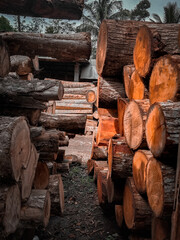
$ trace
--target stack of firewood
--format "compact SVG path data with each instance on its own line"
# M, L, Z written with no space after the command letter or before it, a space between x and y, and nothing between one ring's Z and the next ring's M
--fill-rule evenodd
M175 24L161 25L152 23L140 22L125 22L110 20L104 20L101 26L98 39L97 58L96 56L98 74L99 74L97 95L99 118L98 130L94 135L94 141L91 158L88 162L88 170L89 174L94 174L94 179L97 179L98 200L101 206L106 209L110 206L115 205L115 213L118 226L122 227L124 221L130 231L151 230L152 239L169 239L171 231L171 217L173 209L177 156L180 128L180 104L179 100L180 72L180 46L178 46L178 36L179 26ZM108 108L102 112L102 107ZM126 65L134 63L134 65ZM128 98L125 98L125 93Z

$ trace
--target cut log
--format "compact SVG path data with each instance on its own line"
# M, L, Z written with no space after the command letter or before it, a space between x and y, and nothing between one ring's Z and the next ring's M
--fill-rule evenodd
M107 170L103 170L99 171L97 178L97 187L98 197L99 205L103 207L103 205L106 205L108 203L107 198L107 174L108 170L106 169Z
M180 72L179 74L180 69L180 65L178 66L177 62L178 63L180 64L180 56L176 55L176 57L165 56L160 58L154 66L150 79L149 86L149 96L151 104L155 103L156 102L163 102L169 100L180 100L180 77L179 79Z
M98 79L97 94L97 107L110 108L117 108L117 100L119 97L123 98L127 95L125 95L125 90L123 85L124 84L119 81L113 81L113 79L111 79L99 77Z
M124 136L124 114L129 102L128 99L118 98L117 103L118 118L119 128L119 134L122 136Z
M92 104L87 103L87 101L85 102L80 102L68 101L70 102L66 101L56 101L56 110L88 110L92 111Z
M134 183L138 192L141 194L145 193L146 191L146 170L148 162L153 156L151 152L147 150L139 150L134 154L133 161L133 166L132 164L133 171L133 175Z
M27 168L22 170L21 179L21 196L23 201L28 199L30 195L34 179L36 171L36 169L38 161L39 155L36 150L35 146L32 144L30 156L30 158L28 162Z
M22 206L21 211L21 218L20 216L21 221L25 222L29 222L32 226L33 223L37 224L37 223L42 225L45 227L48 225L50 216L51 204L50 195L48 190L32 190L31 194L27 202Z
M78 115L87 114L85 115L90 114L94 113L93 112L92 108L90 109L80 109L82 110L76 109L69 109L71 110L67 109L63 110L62 108L62 110L56 109L55 111L55 115L70 114Z
M123 214L123 206L121 205L115 205L115 212L116 222L119 228L123 227L122 226L123 220L124 219Z
M112 177L112 179L116 179L127 178L128 176L132 176L132 168L133 154L131 150L127 144L124 137L122 137L118 139L111 139L109 140L108 153L108 168L110 177Z
M87 167L88 175L91 175L91 177L94 173L94 160L90 159L87 161Z
M131 95L130 97L130 90L129 92L131 79L132 74L135 70L135 66L133 65L125 65L123 68L123 70L124 84L126 96L130 99Z
M179 118L180 114L180 102L176 102L166 101L168 102L160 103L154 103L149 109L146 124L146 138L148 146L154 156L157 157L161 156L163 154L167 156L168 153L172 156L175 156L175 160L176 159L178 147L180 130L180 122ZM171 160L173 164L173 159L171 156L170 160L171 158Z
M38 162L37 166L34 180L33 184L35 189L43 189L47 188L49 181L49 171L46 163L44 162Z
M65 140L66 139L66 135L68 138L68 134L67 136L66 133L67 132L56 130L58 129L49 129L45 131L50 134L56 134L57 135L59 140Z
M126 141L130 148L132 148L134 150L138 148L146 148L147 146L147 144L145 136L145 123L147 116L147 114L150 104L148 99L143 99L145 100L139 100L133 101L135 100L130 101L130 102L126 108L124 115L124 123L123 121L124 127L124 135L126 139Z
M7 47L5 43L0 36L0 77L5 77L10 71L10 59Z
M89 90L86 95L86 99L88 103L95 103L97 99L97 88L93 90Z
M170 239L171 226L171 222L169 220L171 219L165 219L153 217L152 220L152 224L151 231L152 239L155 240Z
M59 34L55 35L31 33L16 33L10 32L12 33L1 33L2 38L8 46L10 55L23 55L28 56L32 58L36 55L55 58L62 62L85 62L89 59L91 51L91 42L89 33L78 33L70 35L68 34L63 35ZM43 50L46 49L46 51Z
M44 80L56 80L61 81L62 85L63 83L64 88L71 88L69 89L76 88L82 88L89 87L93 88L96 86L92 83L88 82L77 82L67 81L55 79L49 78L44 78ZM69 36L70 38L70 35Z
M93 178L95 182L97 179L98 173L102 170L107 170L108 169L108 165L106 161L94 161L94 173Z
M57 175L51 175L49 178L49 183L48 188L50 193L51 201L51 214L58 215L62 215L64 211L64 191L63 182L60 174L55 174Z
M67 100L72 99L86 99L86 96L85 95L77 94L72 94L74 93L70 94L67 93L63 95L63 99L67 99L65 100L69 99Z
M40 136L45 133L45 129L41 126L39 127L30 127L30 136L32 141L34 140L32 139L36 139L35 138Z
M96 58L96 67L98 75L105 77L109 76L110 77L116 76L120 76L121 71L123 66L133 63L133 51L138 31L141 26L146 25L150 28L151 31L160 33L162 42L167 45L163 50L171 54L179 53L180 49L178 49L178 34L179 26L176 24L159 24L148 22L131 21L109 20L103 20L103 21L100 27L98 38ZM172 36L169 39L169 33Z
M174 194L175 182L175 170L171 167L166 165L159 162L154 158L151 158L148 163L147 165L146 178L146 188L148 199L149 204L153 212L156 217L170 217L172 213L173 207Z
M64 92L63 86L60 82L56 81L33 80L33 81L20 80L16 80L12 78L8 77L5 77L0 83L0 89L1 99L4 95L7 98L21 98L21 96L24 96L31 97L37 100L44 101L55 100L62 99Z
M47 108L46 112L50 114L55 114L56 104L56 102L54 101L48 101L48 103L46 103Z
M108 155L107 152L107 146L99 146L95 144L95 141L92 145L92 147L91 158L95 160L107 160Z
M18 186L17 184L10 187L8 186L2 186L1 184L0 193L0 221L4 228L5 235L8 235L15 232L18 226L18 225L20 218L21 202L20 191Z
M64 92L65 96L68 96L68 99L70 95L76 95L80 96L81 94L81 96L84 95L86 100L86 95L90 89L91 91L92 89L92 87L91 87L87 86L89 87L85 87L81 88L83 87L75 88L64 88Z
M142 229L150 229L152 212L147 202L137 191L134 184L133 179L132 177L128 177L126 182L123 199L123 211L125 222L128 228L131 229L135 230Z
M31 149L30 132L27 123L26 119L23 117L17 117L13 118L7 117L0 117L0 160L1 158L0 165L0 178L18 181L20 177L22 167L26 168L28 164L29 157Z
M100 119L101 116L108 117L112 117L117 118L118 116L117 109L113 109L109 108L111 109L102 108L98 108L98 114Z
M55 161L57 157L57 153L53 153L49 152L51 153L47 152L40 152L39 159L41 161L49 162L50 161Z
M39 123L46 128L56 128L63 131L79 133L84 131L86 120L86 115L82 115L80 114L69 116L71 115L55 115L51 114L41 113L40 121Z
M47 168L48 166L49 174L52 175L57 174L57 166L56 162L46 162Z
M26 75L32 72L32 62L30 58L26 56L18 55L12 55L14 56L10 56L11 68L11 72L15 72L19 75Z

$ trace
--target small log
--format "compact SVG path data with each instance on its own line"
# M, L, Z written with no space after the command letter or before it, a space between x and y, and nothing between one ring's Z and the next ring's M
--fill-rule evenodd
M64 149L60 149L59 147L58 151L57 156L55 161L59 163L62 162L63 162L65 155L65 150Z
M23 117L16 117L12 118L8 117L0 117L0 160L1 158L0 165L0 178L5 179L18 181L20 177L21 173L21 169L27 167L31 149L30 132L27 123L26 119Z
M147 165L146 175L146 188L148 199L149 204L153 212L156 217L170 217L172 213L173 207L174 194L175 182L175 170L171 167L166 165L159 162L154 158L152 157L149 161Z
M89 87L94 88L95 86L93 83L89 82L79 82L67 81L61 80L62 85L63 83L64 88L71 88L69 89L76 88L84 88ZM49 78L44 78L47 79Z
M34 180L33 185L35 189L46 189L48 185L49 181L49 171L46 163L44 162L38 162L37 166Z
M92 90L92 87L88 87L90 86L86 87L81 88L83 87L81 87L77 88L79 87L75 88L64 88L64 93L66 97L67 94L69 99L69 95L79 95L77 96L82 95L80 96L84 95L84 98L80 97L83 99L86 99L86 95L89 90ZM75 98L74 96L73 98Z
M97 187L98 197L99 205L103 207L103 205L106 205L108 201L107 200L107 189L106 191L107 187L106 189L107 183L107 174L108 170L106 169L107 170L103 170L99 171L97 178Z
M3 41L1 37L0 38L0 77L5 77L10 71L10 57L8 51L7 46L4 41Z
M152 239L155 240L170 239L171 225L170 219L165 219L153 217L152 220L152 224L151 231Z
M117 104L118 117L119 129L119 134L122 136L124 136L124 114L126 109L128 105L128 101L127 99L119 98L118 97Z
M154 66L152 72L150 79L149 86L149 96L151 104L155 103L156 102L163 102L168 100L179 101L180 99L180 80L179 76L180 66L180 56L178 55L173 56L173 59L172 57L167 55L160 58Z
M117 109L115 109L107 108L109 109L105 108L98 108L98 114L100 119L101 116L112 117L117 118L118 116Z
M11 72L15 72L19 75L27 75L32 72L32 63L31 58L27 57L28 56L18 55L12 55L14 56L10 56L11 68Z
M45 152L40 152L39 156L39 160L42 161L48 162L53 161L55 161L57 157L57 153Z
M133 153L127 144L124 137L121 137L117 139L111 139L109 140L108 153L108 168L110 177L112 177L112 179L116 179L127 178L128 176L132 176L132 167Z
M47 108L46 112L50 114L55 114L56 105L56 101L48 101L48 103L46 103Z
M94 161L94 173L93 178L95 182L97 179L98 173L102 170L107 170L108 169L108 165L106 161Z
M59 145L59 147L64 146L68 146L69 144L69 137L67 136L66 135L64 140L60 140L58 141Z
M95 144L95 141L92 146L91 158L95 160L107 160L108 155L107 152L107 146L99 146Z
M68 162L74 164L79 162L79 160L78 156L71 154L69 155L65 155L64 157L64 161L70 161Z
M87 161L87 167L88 175L91 175L91 177L94 173L94 160L90 159Z
M56 168L58 173L62 173L69 172L70 167L69 166L69 162L64 162L64 161L60 163L56 163Z
M130 102L127 107L124 114L124 135L126 139L126 141L130 148L132 148L134 150L138 148L146 148L147 146L147 144L145 134L145 123L147 116L147 114L150 104L148 99L143 99L145 100L139 100L133 101L135 100L130 101Z
M146 193L146 170L148 162L153 156L151 152L147 150L139 150L134 154L133 161L132 169L133 171L133 175L134 183L138 192L141 194Z
M0 221L3 226L4 230L6 236L10 234L15 232L18 226L19 220L20 220L21 200L20 191L18 186L17 184L10 187L8 186L2 186L1 184L0 193Z
M84 101L77 101L73 100L75 101L56 101L56 110L88 110L90 109L91 111L92 107L92 104L87 103L87 100L86 102Z
M180 102L174 102L169 101L160 103L155 103L149 108L145 129L146 127L146 138L148 146L152 153L155 157L158 157L162 155L166 155L167 158L167 154L172 155L170 156L175 156L175 160L176 159L178 147L180 130L180 122L179 118L180 114ZM171 158L172 162L173 158Z
M23 201L28 199L30 195L34 179L36 171L36 169L38 162L39 155L36 150L35 146L32 144L30 156L30 158L28 162L27 168L22 170L21 179L21 197Z
M37 127L32 127L31 125L30 130L30 136L32 141L33 139L40 136L45 133L45 129L41 126Z
M131 79L132 74L135 70L135 66L133 65L125 65L123 68L124 85L125 89L126 95L130 100L131 95L130 97L130 90L129 92Z
M86 115L77 114L75 115L70 116L68 115L55 115L51 114L41 113L40 121L39 123L46 128L56 128L60 130L71 132L76 132L80 133L81 131L84 132L85 125L86 121Z
M60 131L54 128L55 129L50 129L46 130L48 132L46 133L52 134L56 134L57 135L59 140L65 140L66 138L66 132L62 131Z
M76 101L76 99L81 100L85 100L86 98L86 96L82 94L83 95L79 94L75 94L71 93L73 94L68 93L70 94L67 93L63 95L63 99L67 100L71 99L75 99Z
M91 107L90 109L79 109L81 110L77 109L63 109L59 110L61 109L56 109L55 111L55 115L60 115L71 114L78 115L87 114L85 115L90 114L92 114L93 111Z
M123 216L123 206L121 205L115 205L115 212L116 222L119 228L123 227L122 226L124 217Z
M58 215L62 215L64 211L64 191L63 182L60 174L55 174L57 175L51 175L49 178L49 182L48 189L50 193L51 203L51 214Z
M48 190L32 190L31 194L27 202L22 206L21 211L21 218L20 216L21 221L26 223L29 222L32 227L33 222L36 226L37 223L42 225L45 227L48 225L50 216L51 205L50 194Z
M94 89L92 89L88 91L86 95L86 101L89 103L95 103L97 99L97 89L92 90Z
M125 95L125 90L123 85L124 84L119 81L121 80L117 81L118 80L112 81L115 79L111 79L99 77L98 79L97 94L97 105L98 107L109 108L117 108L117 100L119 97L123 98L127 95Z
M132 177L128 177L126 183L124 191L123 202L123 210L125 222L128 228L134 230L145 229L149 229L151 225L151 220L152 212L147 202L137 191L134 184L133 179Z

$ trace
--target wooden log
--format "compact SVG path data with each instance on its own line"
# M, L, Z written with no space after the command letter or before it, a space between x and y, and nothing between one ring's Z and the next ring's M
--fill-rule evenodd
M20 220L21 200L20 191L18 185L16 184L17 185L9 186L2 186L1 184L0 193L0 221L3 226L5 235L7 236L8 235L15 232L18 226L19 220Z
M94 160L90 159L87 161L87 167L88 175L91 175L91 177L94 173Z
M119 134L122 136L124 136L124 114L126 109L128 105L128 101L127 99L119 98L118 97L117 104L118 117L119 129Z
M134 183L138 192L141 194L146 193L146 170L148 162L153 156L151 152L148 150L139 150L134 154L132 167L133 173L133 175Z
M126 139L126 141L130 148L132 148L134 150L138 148L146 148L147 146L147 144L145 134L145 124L147 116L147 114L150 104L148 99L143 99L145 100L139 100L133 101L135 100L130 101L130 102L126 108L124 115L124 121L123 119L124 129L124 135Z
M65 155L65 150L60 148L59 147L57 155L56 162L63 162Z
M8 51L7 46L4 41L3 41L1 37L0 38L0 77L5 77L10 71L10 59Z
M29 198L27 202L22 206L21 210L21 214L20 218L22 222L29 222L31 225L31 227L33 223L37 225L37 223L42 225L45 227L47 226L49 222L51 205L50 194L48 190L37 190L33 189Z
M12 106L7 104L7 105L1 107L0 112L1 115L6 116L14 117L19 116L24 116L28 119L29 123L33 126L37 125L38 122L41 114L41 110L40 109L26 108L16 107L15 104Z
M167 55L162 57L161 57L154 66L152 72L150 79L149 86L149 96L151 104L155 103L156 102L163 102L168 100L179 101L180 99L180 80L179 76L180 66L180 56L177 55L172 58L172 57Z
M16 0L10 3L6 0L3 0L0 5L0 11L3 13L8 14L28 16L35 17L54 18L61 19L66 19L77 20L81 18L83 8L84 4L84 1L80 0L76 1L74 0L70 2L66 0L65 1L61 0L60 1L54 0L52 0L51 4L48 4L50 3L39 0L37 0L33 2L29 1L30 0L20 1L20 2Z
M118 116L117 109L115 109L107 108L109 109L105 108L98 108L98 114L100 119L101 116L112 117L117 118Z
M88 82L79 82L67 81L56 79L48 78L44 78L44 80L56 80L61 81L62 85L63 83L64 88L71 88L69 89L74 88L82 88L89 87L93 88L96 86L92 83ZM70 38L70 35L69 36Z
M117 139L111 139L109 140L108 153L108 168L110 177L112 177L112 179L116 179L127 178L128 176L132 176L132 166L133 154L131 150L127 144L124 137L121 137Z
M130 99L131 95L130 97L130 89L129 91L130 87L131 77L133 72L135 71L135 66L133 65L125 65L123 68L123 72L124 84L126 96Z
M35 189L46 189L48 185L49 181L49 171L46 163L44 162L38 162L37 166L34 180L33 185Z
M72 132L76 132L81 133L79 132L84 132L85 125L86 121L86 115L83 115L79 114L70 116L68 115L55 115L51 114L41 113L41 115L39 123L46 128L56 128L63 131Z
M76 109L72 109L68 110L70 109L64 109L66 110L62 109L63 110L56 109L55 111L55 115L70 114L78 115L87 114L85 115L90 114L94 113L93 112L92 108L90 109L80 109L82 110Z
M72 99L86 99L86 96L82 94L81 96L81 94L77 94L69 93L70 94L66 93L63 95L63 99L69 99L67 100Z
M56 81L52 81L32 80L34 81L16 80L12 78L8 77L3 79L0 83L0 93L7 98L21 98L21 96L24 96L31 97L38 100L43 101L55 100L62 99L64 92L63 86L60 82Z
M133 63L133 51L138 31L141 26L146 25L152 30L150 31L156 31L160 34L162 42L166 44L166 46L163 50L171 54L179 53L180 49L178 49L178 32L179 26L176 24L162 24L164 25L149 22L129 21L112 20L108 19L103 21L100 27L98 38L96 60L96 66L98 75L105 77L109 76L110 77L116 76L120 76L123 66ZM172 36L169 39L169 33Z
M107 170L108 169L108 165L106 161L94 161L94 173L93 178L95 182L97 179L98 173L102 170Z
M46 162L47 168L48 166L49 173L50 175L54 175L57 174L57 166L56 162Z
M57 157L57 153L45 152L40 152L39 156L39 160L42 161L48 162L53 161L55 161Z
M151 225L151 220L152 212L147 202L137 191L134 184L133 179L132 177L128 177L126 183L124 191L123 202L123 210L125 222L128 228L131 229L136 230L143 229L149 229Z
M122 226L124 217L123 216L123 206L121 205L115 205L115 212L116 222L119 228L123 227Z
M16 33L11 32L11 33L1 33L2 38L7 44L9 49L10 55L25 55L30 57L34 57L36 55L55 58L62 62L85 62L89 59L91 51L91 42L89 33L76 33L71 35L67 34L63 35L59 34L55 35L32 33ZM46 49L46 51L43 50Z
M59 147L64 146L68 146L69 144L69 137L67 136L66 135L64 140L60 140L58 141L59 145Z
M95 90L92 89L88 91L86 95L86 99L88 103L95 103L97 99L97 88L93 89Z
M119 97L123 98L127 95L125 95L125 90L123 85L124 84L119 81L113 81L113 79L111 79L99 77L98 79L97 94L97 105L98 107L109 108L117 108L117 100Z
M34 138L35 140L35 138L40 136L45 133L45 129L41 126L37 127L32 127L31 125L30 130L30 134L31 140L32 142Z
M56 101L56 110L88 110L92 111L92 104L86 103L88 102L82 103L84 102L78 102L74 103L74 101L68 101L70 102L65 101L64 103L64 101L60 102L62 101Z
M146 180L146 188L148 199L149 204L153 212L156 217L170 217L172 213L173 205L173 200L175 184L175 170L171 167L167 165L163 164L159 162L154 158L151 158L148 163L147 166L146 175L147 173Z
M55 114L56 105L56 101L48 101L48 103L46 103L47 108L46 112L50 114Z
M59 140L65 140L66 139L66 135L68 137L68 135L65 134L67 133L63 131L60 131L54 128L55 129L50 129L46 130L47 133L52 134L56 134L57 135Z
M36 169L38 161L39 155L36 150L35 146L32 144L30 156L30 158L28 162L27 168L22 170L21 179L21 197L23 201L27 200L29 198L31 191L35 175L36 171Z
M86 95L89 90L92 90L92 87L87 86L89 87L85 87L81 88L83 87L75 88L64 88L64 94L69 97L69 96L74 95L78 95L78 96L82 95L80 96L84 95L86 99Z
M98 197L99 205L103 207L103 205L106 205L108 201L107 200L107 189L106 191L107 187L106 189L107 183L107 174L108 170L107 169L99 171L97 178L97 189Z
M21 173L21 169L27 167L30 153L31 149L30 132L27 123L26 119L23 117L17 117L13 118L7 117L0 117L0 160L1 158L0 165L0 178L5 180L6 179L18 181L20 177Z
M149 108L145 129L146 127L146 138L148 146L154 156L157 157L164 155L170 154L172 156L174 155L176 159L179 140L180 126L179 120L180 112L180 102L176 102L166 101L168 102L160 103L155 103ZM173 158L170 158L172 163L173 163Z
M152 239L155 240L170 239L171 226L171 222L169 220L171 219L165 219L153 217L152 220L152 224L151 231Z
M56 163L56 168L58 173L62 173L69 172L70 167L69 166L69 162L64 162L64 161L60 163Z
M11 72L15 72L19 75L26 75L32 72L32 63L31 58L27 57L28 56L18 55L12 55L14 56L10 56L11 68Z
M57 175L51 175L49 178L49 183L48 188L50 193L51 203L51 214L58 215L62 215L64 211L64 191L63 182L60 174L55 174Z
M94 142L92 146L91 158L95 160L107 160L108 155L107 152L107 146L99 146Z

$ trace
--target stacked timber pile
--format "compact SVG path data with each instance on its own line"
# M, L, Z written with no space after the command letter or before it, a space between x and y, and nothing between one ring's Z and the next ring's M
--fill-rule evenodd
M131 239L140 239L134 233L146 232L146 237L154 239L170 239L171 234L176 235L176 240L180 237L177 232L171 232L171 216L173 211L174 197L176 168L180 128L180 104L179 97L180 75L180 46L178 46L178 36L179 26L175 24L162 25L151 23L126 21L104 20L100 28L96 58L97 66L97 71L99 75L97 94L99 124L97 132L94 136L95 141L93 145L91 158L88 162L88 173L94 175L94 179L97 180L97 188L99 203L108 212L110 207L114 207L117 224L120 228L125 224L132 234ZM179 221L179 215L172 221Z

